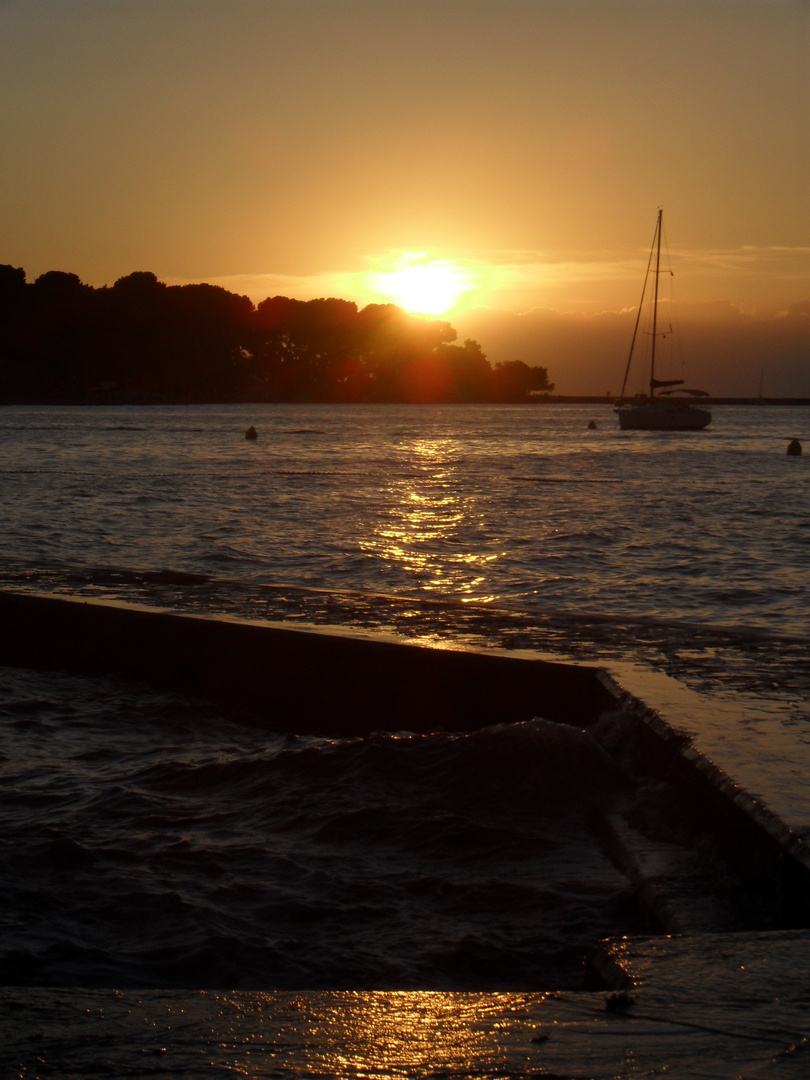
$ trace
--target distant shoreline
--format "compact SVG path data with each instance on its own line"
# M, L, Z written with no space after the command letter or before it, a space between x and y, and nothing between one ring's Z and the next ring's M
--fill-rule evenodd
M713 405L806 406L810 406L810 398L803 397L797 398L726 397L708 397L699 399L699 404ZM539 395L531 400L531 404L615 404L617 399L612 396Z
M614 396L598 395L544 395L532 396L528 401L519 402L487 401L463 402L409 402L405 401L359 402L309 401L245 399L217 400L174 399L170 397L121 397L72 399L0 399L0 407L31 406L59 407L72 406L80 407L141 406L244 405L323 405L330 404L349 405L385 404L406 405L496 405L511 404L531 406L538 405L614 405L618 402ZM810 406L810 398L709 397L700 399L700 403L711 406L733 405L752 406Z

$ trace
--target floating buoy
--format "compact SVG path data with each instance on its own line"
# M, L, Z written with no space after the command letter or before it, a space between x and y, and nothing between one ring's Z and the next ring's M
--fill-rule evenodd
M794 438L788 445L787 450L787 454L791 456L800 456L802 453L802 446L799 440Z
M594 430L598 428L597 422L595 420L591 419L588 423L587 427L591 430Z
M257 440L257 432L254 426L251 425L245 432L245 440Z

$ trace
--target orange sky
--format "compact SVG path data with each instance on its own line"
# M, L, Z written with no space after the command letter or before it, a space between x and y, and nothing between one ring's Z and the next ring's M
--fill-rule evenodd
M0 0L0 261L26 268L29 280L49 269L70 270L96 286L143 268L170 282L209 280L258 300L276 293L418 303L418 296L449 289L450 321L464 323L465 309L544 310L591 315L635 304L658 205L662 203L681 301L731 303L748 315L769 318L808 297L808 5L795 0L175 0ZM402 271L431 264L433 279L402 293Z

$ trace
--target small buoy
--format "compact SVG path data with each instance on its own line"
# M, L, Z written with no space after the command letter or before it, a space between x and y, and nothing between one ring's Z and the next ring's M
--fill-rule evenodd
M788 445L787 450L787 454L791 456L800 456L802 453L802 446L799 440L794 438Z
M588 423L587 427L591 430L594 430L598 428L597 422L595 420L591 419Z
M250 440L257 440L257 432L254 426L251 425L245 432L245 439Z

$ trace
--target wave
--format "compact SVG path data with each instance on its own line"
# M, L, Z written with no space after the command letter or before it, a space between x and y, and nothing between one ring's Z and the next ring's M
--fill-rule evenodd
M618 478L590 477L540 477L523 475L513 477L514 481L519 481L537 484L560 485L572 486L581 485L601 485L620 484L625 482Z
M11 706L0 719L2 739L14 762L0 797L6 854L0 869L6 933L0 933L3 980L27 985L153 986L272 988L493 988L579 985L579 959L594 939L635 928L627 882L613 869L590 829L589 808L612 805L628 783L589 734L541 720L462 734L420 735L384 732L362 739L320 739L259 732L225 720L204 707L116 682L6 670L0 676ZM56 716L68 702L78 711L67 721ZM29 727L17 736L12 725L24 715Z

